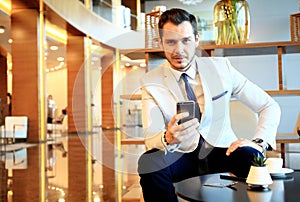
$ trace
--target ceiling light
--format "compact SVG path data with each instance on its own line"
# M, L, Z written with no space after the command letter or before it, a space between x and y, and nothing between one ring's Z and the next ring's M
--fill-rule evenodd
M143 68L147 66L146 65L145 63L141 63L140 66L141 67Z
M4 26L0 26L0 34L3 34L5 31L5 27Z
M61 61L59 62L64 61L64 57L59 57L58 56L57 61Z
M92 61L98 61L99 59L99 57L92 57Z
M50 50L58 50L58 46L50 46Z
M186 5L197 5L195 4L200 3L204 0L179 0L180 2Z
M8 43L11 44L12 44L13 40L12 39L8 39Z

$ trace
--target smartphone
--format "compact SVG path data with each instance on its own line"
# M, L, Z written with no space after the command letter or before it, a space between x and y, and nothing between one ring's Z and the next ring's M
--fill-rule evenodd
M189 114L189 116L184 118L180 120L179 120L178 124L180 124L190 120L194 118L195 116L195 102L193 101L186 101L182 102L178 102L177 105L177 114L185 112L188 112Z

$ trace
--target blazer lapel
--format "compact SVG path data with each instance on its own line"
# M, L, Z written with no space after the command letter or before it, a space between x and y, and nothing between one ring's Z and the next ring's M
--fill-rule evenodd
M197 65L202 84L203 89L204 93L204 102L205 100L204 106L205 110L203 114L204 119L206 115L211 117L210 123L214 123L214 127L209 127L209 131L203 134L206 141L213 145L216 143L221 136L224 124L225 117L226 111L226 99L219 99L212 102L212 97L216 96L225 91L222 83L222 79L216 79L219 75L216 64L211 59L207 58L197 58Z
M204 92L205 100L206 101L207 101L211 100L214 96L219 94L224 91L224 87L223 87L221 79L216 79L216 76L218 76L218 71L217 73L216 68L214 62L208 58L202 59L200 58L198 58L196 59L198 71L200 76Z
M170 68L169 66L168 68L164 68L164 84L173 96L175 101L184 101L184 99L185 99L178 83L176 80L176 79L172 73L169 68Z

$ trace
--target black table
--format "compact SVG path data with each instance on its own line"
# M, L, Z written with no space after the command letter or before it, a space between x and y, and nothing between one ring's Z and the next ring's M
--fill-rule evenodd
M182 198L189 201L211 201L213 202L218 201L241 202L241 201L245 202L249 201L254 202L283 201L299 201L300 197L300 172L296 170L296 172L286 175L285 179L273 179L273 184L269 185L269 191L261 192L263 191L253 191L248 189L247 183L243 182L238 182L234 187L235 189L224 187L224 188L204 186L201 184L208 183L229 183L233 181L227 180L220 179L220 174L213 174L190 178L174 184L176 191L177 195Z

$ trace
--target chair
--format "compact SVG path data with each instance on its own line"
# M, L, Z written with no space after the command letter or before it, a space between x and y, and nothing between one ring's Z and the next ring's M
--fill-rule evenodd
M237 100L232 100L230 103L230 113L231 125L233 130L239 139L240 138L252 139L256 129L258 122L258 117L256 113L255 113L250 109L239 101Z
M25 169L28 167L27 156L27 148L24 148L20 149L7 152L5 152L5 168L8 169Z
M15 139L27 139L28 118L27 116L6 116L5 119L5 125L3 126L1 126L1 138L3 138L7 140L10 139L12 139L12 143L15 143Z
M231 125L234 132L237 136L239 138L252 139L256 129L258 122L258 115L255 113L245 105L240 102L240 101L236 100L232 100L230 103L230 111ZM277 150L272 150L274 151L266 151L266 156L269 157L279 157L281 153Z
M56 131L63 132L67 131L68 127L68 117L66 114L62 122L63 123L48 123L47 126L47 130L52 132Z

